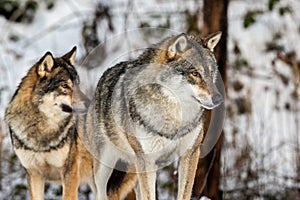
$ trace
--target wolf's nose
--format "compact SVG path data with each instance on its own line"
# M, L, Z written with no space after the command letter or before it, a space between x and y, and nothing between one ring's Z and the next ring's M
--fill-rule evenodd
M213 104L218 105L222 103L223 102L223 98L221 94L217 94L212 97Z

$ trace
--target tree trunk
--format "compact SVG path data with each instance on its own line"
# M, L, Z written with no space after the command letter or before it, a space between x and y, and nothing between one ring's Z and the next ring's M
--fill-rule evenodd
M228 25L227 16L227 12L229 0L204 0L203 15L204 22L204 26L202 31L204 36L205 35L219 31L222 31L222 37L215 51L216 58L219 66L219 70L221 75L226 89L226 72L227 50L227 29ZM223 131L219 138L217 143L210 153L205 157L199 160L192 196L198 198L204 195L214 200L218 200L222 199L222 193L219 188L221 163L220 163L222 143L223 137ZM208 119L205 124L205 129L207 130L210 118L210 112L207 116Z
M206 34L213 33L218 31L222 31L222 37L219 43L216 48L215 53L217 60L218 60L219 70L223 79L225 87L226 85L226 73L227 51L227 43L228 27L227 12L228 8L229 0L204 0L203 15L204 24L203 28L203 32L204 36Z

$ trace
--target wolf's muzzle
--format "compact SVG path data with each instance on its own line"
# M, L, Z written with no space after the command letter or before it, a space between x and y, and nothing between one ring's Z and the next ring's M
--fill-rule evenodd
M73 110L72 107L69 106L65 104L61 104L61 107L63 112L72 113Z
M215 95L212 97L212 101L214 105L219 105L223 102L223 98L221 94L216 94L218 95Z

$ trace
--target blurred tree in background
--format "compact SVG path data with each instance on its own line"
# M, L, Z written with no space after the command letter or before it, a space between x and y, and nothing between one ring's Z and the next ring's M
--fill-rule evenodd
M222 38L219 43L215 51L215 55L218 63L219 69L221 75L226 89L226 78L227 56L227 41L228 27L227 16L229 0L204 0L203 12L203 16L204 24L201 32L205 35L219 31L223 32L222 33ZM221 173L221 154L223 138L223 133L222 132L215 146L209 154L203 158L199 160L198 167L196 174L193 193L193 197L199 198L204 195L210 198L215 200L222 199L222 191L219 189ZM210 115L207 115L206 123L205 127L207 131L210 121Z

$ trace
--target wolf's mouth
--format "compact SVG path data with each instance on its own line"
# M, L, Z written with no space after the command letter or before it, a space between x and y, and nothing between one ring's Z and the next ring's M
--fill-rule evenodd
M222 103L216 104L210 103L212 104L208 103L204 103L199 99L193 96L194 99L204 108L210 110L220 105Z
M200 104L201 106L202 104L202 102L197 98L193 96L192 96L194 100Z
M71 106L70 108L70 106L65 104L61 104L61 107L63 112L72 113L73 110Z

